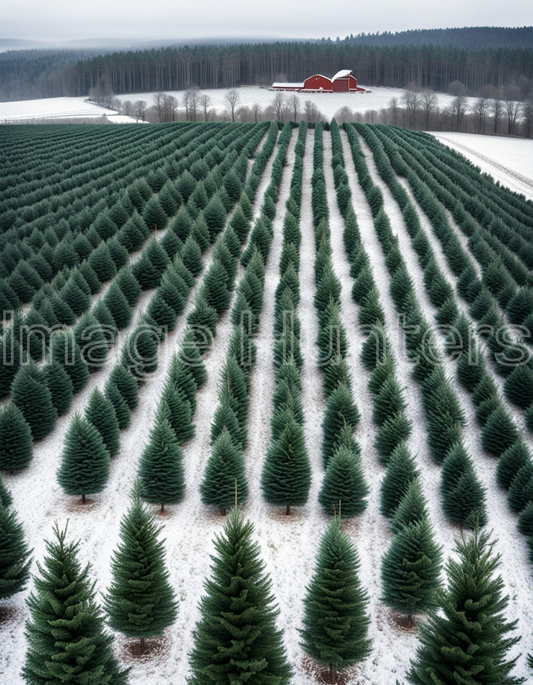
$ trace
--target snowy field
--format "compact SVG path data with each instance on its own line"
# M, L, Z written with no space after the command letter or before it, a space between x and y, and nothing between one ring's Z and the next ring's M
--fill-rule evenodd
M128 116L120 115L113 111L91 103L85 102L85 97L58 97L0 103L0 123L16 120L28 120L45 118L49 119L58 118L72 118L101 117L105 114L113 123L124 123L135 122L135 119Z
M497 181L517 192L522 193L528 198L533 200L533 140L452 132L440 133L442 132L432 133L441 142L451 148L456 150L493 177Z

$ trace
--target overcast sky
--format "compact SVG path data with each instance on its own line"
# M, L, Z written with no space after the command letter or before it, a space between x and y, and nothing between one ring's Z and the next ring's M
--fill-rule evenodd
M244 0L203 0L185 2L181 0L67 0L0 0L0 37L52 41L99 38L142 39L186 39L231 36L298 38L311 37L344 37L351 33L468 26L521 26L533 24L533 1L529 0L448 0L444 2L413 0L381 0L377 2L357 3L352 0L338 0L332 2L301 0L270 0L263 2Z

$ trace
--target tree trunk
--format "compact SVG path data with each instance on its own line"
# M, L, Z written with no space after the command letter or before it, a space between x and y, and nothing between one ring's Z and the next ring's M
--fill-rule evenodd
M222 516L226 516L226 509L225 507L221 507L221 514Z
M290 515L291 513L290 504L287 504L286 507L286 515Z
M337 677L337 672L336 667L332 664L330 664L329 672L330 680L331 683L336 683Z
M86 495L84 494L82 494L82 503L85 504L86 502Z
M140 647L141 653L144 653L145 649L145 637L141 637L140 640Z
M164 504L162 502L160 511L162 514L165 510Z

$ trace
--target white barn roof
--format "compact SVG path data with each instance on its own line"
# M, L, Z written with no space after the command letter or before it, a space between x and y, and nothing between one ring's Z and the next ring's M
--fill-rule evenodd
M275 88L303 88L304 84L305 83L293 83L285 82L281 83L275 82L277 83L273 83L272 87Z
M331 80L333 81L337 79L343 78L347 78L352 72L352 70L341 70L334 75Z

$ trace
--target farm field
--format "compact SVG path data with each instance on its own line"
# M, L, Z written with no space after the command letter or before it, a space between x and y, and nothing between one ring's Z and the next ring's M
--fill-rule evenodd
M119 127L7 127L2 130L0 177L0 308L13 314L3 319L0 376L0 474L32 556L31 574L38 575L56 524L76 542L81 566L89 563L99 605L113 583L113 561L135 488L160 529L168 580L177 600L177 618L139 655L121 631L114 630L114 652L121 665L130 666L129 683L184 685L192 674L189 657L216 545L237 495L270 579L293 685L323 682L324 671L301 646L306 590L312 581L321 540L341 499L342 528L360 560L357 575L367 598L369 653L347 672L345 683L376 685L403 683L420 642L409 616L425 625L433 571L416 568L430 590L400 600L381 572L393 578L397 568L389 555L410 535L421 544L445 587L447 559L457 559L456 540L471 539L476 522L492 534L507 602L505 619L517 623L510 636L522 636L505 658L517 658L511 674L528 682L532 677L526 656L533 652L532 558L533 536L533 369L529 331L533 326L533 204L480 174L467 159L443 146L434 136L385 126L333 123L328 125L188 123ZM20 685L28 646L25 631L34 579L24 589L0 601L0 681Z
M92 103L86 102L84 97L58 97L32 100L5 102L0 103L0 122L19 121L46 118L100 117L105 114L113 123L132 123L136 120L128 116L118 114L108 109Z

